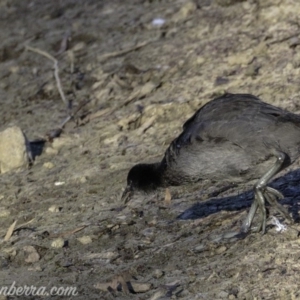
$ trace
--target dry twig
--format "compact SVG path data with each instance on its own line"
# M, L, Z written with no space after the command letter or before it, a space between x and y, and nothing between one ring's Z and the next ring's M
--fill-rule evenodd
M166 206L170 206L171 204L172 197L170 192L169 188L166 188L165 193L164 205Z
M84 225L82 226L77 228L73 230L67 231L57 234L50 234L50 236L48 237L53 238L64 237L72 235L86 228L87 226L88 228L88 225Z
M60 79L59 74L58 60L53 57L53 56L46 52L37 48L34 48L27 45L26 48L26 49L44 56L50 60L53 61L54 65L54 75L55 77L58 90L61 97L61 98L67 107L67 101L63 91Z
M153 39L155 40L150 40L139 43L136 45L130 48L118 51L106 53L102 55L99 57L99 61L102 62L110 58L117 57L130 52L134 51L147 45L153 42L157 41L157 39Z
M17 221L14 221L10 226L8 229L6 234L4 238L4 241L8 241L12 235L14 231L15 227L17 223Z
M68 29L65 33L61 42L60 49L57 51L56 56L58 56L66 51L68 47L68 43L71 37L71 31L69 30Z

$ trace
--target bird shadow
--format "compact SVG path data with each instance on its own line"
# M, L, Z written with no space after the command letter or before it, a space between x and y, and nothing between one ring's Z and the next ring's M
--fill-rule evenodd
M218 198L211 198L204 202L199 202L187 209L176 218L178 219L184 220L193 219L200 219L221 211L238 211L242 210L251 206L253 199L253 190L249 189L248 191L231 196L222 197ZM300 204L300 168L289 172L283 176L279 177L274 180L268 185L278 190L284 195L284 199L277 201L281 204L286 205L293 218L295 222L300 222L299 211L298 207Z
M30 141L30 147L33 161L36 157L41 155L43 151L46 141L42 139L37 139L33 141Z

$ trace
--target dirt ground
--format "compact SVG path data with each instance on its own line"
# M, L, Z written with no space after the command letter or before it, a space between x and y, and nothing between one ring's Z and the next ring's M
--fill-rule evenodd
M120 198L129 168L140 162L152 162L160 160L169 143L180 133L182 124L203 104L226 91L255 94L266 101L294 112L300 112L300 2L296 0L200 0L196 1L176 0L56 0L0 0L0 130L12 125L20 125L31 142L36 155L34 163L29 169L16 173L3 174L0 178L0 289L15 282L15 286L58 287L76 287L78 295L61 297L57 295L1 296L0 299L262 299L300 299L300 225L296 223L280 233L270 223L265 235L251 233L243 239L229 238L225 234L239 229L252 201L251 183L241 186L208 185L204 184L170 188L171 200L164 189L151 194L137 194L125 207ZM271 184L285 195L283 202L298 222L300 172L296 163ZM62 100L56 85L53 61L33 49L43 50L57 59L61 83L68 107ZM71 113L74 118L67 122L61 135L53 140L49 137ZM6 242L4 237L14 221L18 221L11 236Z

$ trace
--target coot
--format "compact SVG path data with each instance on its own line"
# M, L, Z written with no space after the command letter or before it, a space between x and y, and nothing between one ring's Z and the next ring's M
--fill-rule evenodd
M148 191L160 187L200 182L207 179L213 182L226 179L231 182L237 183L258 179L254 187L254 200L242 227L242 232L248 232L251 227L255 213L259 209L261 216L257 230L265 234L266 222L266 215L265 200L292 223L292 219L285 208L277 202L277 198L284 198L279 191L267 186L268 182L279 172L294 162L300 156L300 116L266 103L251 94L226 94L209 102L198 110L193 116L184 123L182 133L170 144L161 162L150 164L137 164L128 172L127 185L122 197L126 203L134 190Z

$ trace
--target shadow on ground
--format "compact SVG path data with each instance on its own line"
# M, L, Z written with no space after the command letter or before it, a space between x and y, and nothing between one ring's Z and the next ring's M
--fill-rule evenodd
M223 211L239 211L246 208L250 207L253 199L253 192L251 189L245 192L241 193L237 195L229 196L218 198L212 198L204 202L199 202L195 204L179 215L177 219L185 220L192 219L198 219L203 218L216 213ZM297 169L288 173L283 176L276 179L269 185L282 193L286 197L278 202L283 205L287 205L289 211L292 215L294 221L299 222L300 219L298 211L298 207L300 199L299 195L300 193L300 188L299 184L300 180L300 169Z

